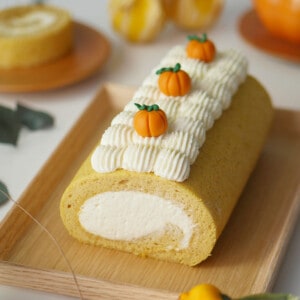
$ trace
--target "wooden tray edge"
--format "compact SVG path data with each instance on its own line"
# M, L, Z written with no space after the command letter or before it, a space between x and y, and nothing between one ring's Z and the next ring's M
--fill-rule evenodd
M58 184L63 176L64 172L63 171L71 165L75 157L77 157L79 151L75 149L81 149L91 135L87 134L83 134L78 137L77 133L83 125L88 128L95 127L95 122L97 123L101 121L101 117L92 120L89 118L90 112L94 110L97 106L97 99L106 95L114 85L107 84L103 84L98 91L93 99L86 108L79 118L74 124L41 168L17 201L20 206L25 207L30 214L34 216L47 201L51 192L52 187ZM0 223L0 240L2 241L6 239L10 243L0 243L0 259L2 259L14 246L16 242L23 233L32 222L32 221L15 204ZM14 226L22 229L17 232L11 238L7 238L7 233L12 225L10 220L14 220ZM34 205L27 199L30 199L31 190L35 190L35 196L41 198L37 206L36 202ZM69 153L65 160L62 161L59 159L66 147L69 149L70 145L74 145L70 148L75 150ZM44 174L48 174L51 171L52 177L45 178ZM87 130L85 131L89 132L92 130ZM19 223L23 225L15 225ZM59 168L59 170L53 170Z
M0 282L5 285L12 285L18 287L26 288L48 292L55 292L59 294L78 297L79 295L74 279L71 274L62 272L56 272L44 270L39 270L21 266L0 262ZM166 291L142 288L137 286L119 283L114 283L107 281L95 279L83 276L76 276L81 291L85 299L99 299L98 297L104 300L118 299L131 300L138 300L142 299L147 300L159 299L164 300L173 300L178 299L178 294ZM46 282L51 282L51 285L43 284ZM55 281L53 279L55 275Z
M264 285L265 287L265 291L271 291L276 279L277 274L281 266L289 244L291 238L300 213L300 185L297 190L293 193L292 198L293 200L289 210L287 220L284 224L282 234L284 237L277 240L282 241L277 244L275 256L274 254L273 259L276 263L273 264L273 269L269 277L265 277L265 281ZM258 276L256 282L261 281L264 276Z

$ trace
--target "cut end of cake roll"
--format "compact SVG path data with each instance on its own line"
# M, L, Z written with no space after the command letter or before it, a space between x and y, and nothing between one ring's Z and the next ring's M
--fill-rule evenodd
M59 58L71 51L73 44L73 25L71 15L66 11L59 8L47 5L35 4L37 5L18 6L5 9L0 11L0 68L8 69L17 68L26 68L41 65Z
M188 188L178 186L172 182L152 174L142 174L120 170L110 174L102 175L97 174L80 179L72 184L65 193L61 205L61 214L63 222L71 235L82 242L98 246L102 246L132 253L145 257L151 257L181 263L192 266L205 259L211 252L217 238L214 220L205 207L203 202L197 200Z

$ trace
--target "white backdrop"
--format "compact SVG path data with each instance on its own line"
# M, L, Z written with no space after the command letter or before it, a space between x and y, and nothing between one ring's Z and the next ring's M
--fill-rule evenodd
M10 94L0 93L0 104L14 105L15 101L20 100L34 108L48 111L56 118L55 128L45 131L38 131L33 133L22 129L18 146L14 147L9 145L0 144L0 180L6 183L13 198L18 198L71 127L91 100L103 82L109 81L120 84L138 86L151 69L172 46L184 43L187 34L171 26L167 26L157 40L150 44L144 45L135 45L127 43L112 31L107 13L107 1L85 0L49 0L47 3L63 7L70 11L75 19L99 30L107 36L112 45L112 53L104 68L92 77L76 85L53 91L30 94ZM266 88L270 94L276 107L298 110L300 109L300 65L270 56L254 48L245 42L238 33L237 24L239 17L251 7L251 0L227 0L221 17L217 24L208 31L212 39L216 41L217 47L226 49L231 48L240 49L249 59L250 71ZM299 257L300 249L300 222L298 221L290 243L274 284L273 292L288 292L300 295L300 261ZM73 299L68 297L43 293L10 287L0 286L0 300L28 300ZM23 0L0 0L0 8L16 4L29 3ZM0 206L0 221L4 216L12 206L12 202Z

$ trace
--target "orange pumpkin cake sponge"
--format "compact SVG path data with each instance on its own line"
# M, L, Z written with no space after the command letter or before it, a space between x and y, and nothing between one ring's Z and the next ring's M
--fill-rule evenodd
M247 74L247 61L242 55L235 51L218 52L214 60L198 71L199 61L187 57L184 46L171 50L161 62L144 81L124 108L113 120L102 136L101 141L83 164L62 196L60 207L61 218L70 235L84 243L111 248L135 254L194 266L209 257L236 204L260 154L271 123L273 111L269 96L259 82ZM191 89L182 96L169 96L160 91L156 69L171 67L165 64L165 60L176 60L191 78ZM138 122L134 119L140 113L144 114ZM160 131L150 134L153 128Z

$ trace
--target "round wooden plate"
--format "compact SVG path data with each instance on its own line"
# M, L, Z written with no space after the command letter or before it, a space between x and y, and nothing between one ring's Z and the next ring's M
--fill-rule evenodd
M269 53L280 57L289 60L293 61L300 62L300 45L290 43L272 36L262 24L254 10L250 10L243 15L240 20L239 25L239 30L242 36L250 43L260 49Z
M106 60L110 52L110 45L107 39L99 32L87 26L77 22L74 22L74 48L70 53L59 59L44 65L25 69L0 69L0 92L32 92L49 90L73 84L82 80L96 72L103 64Z

